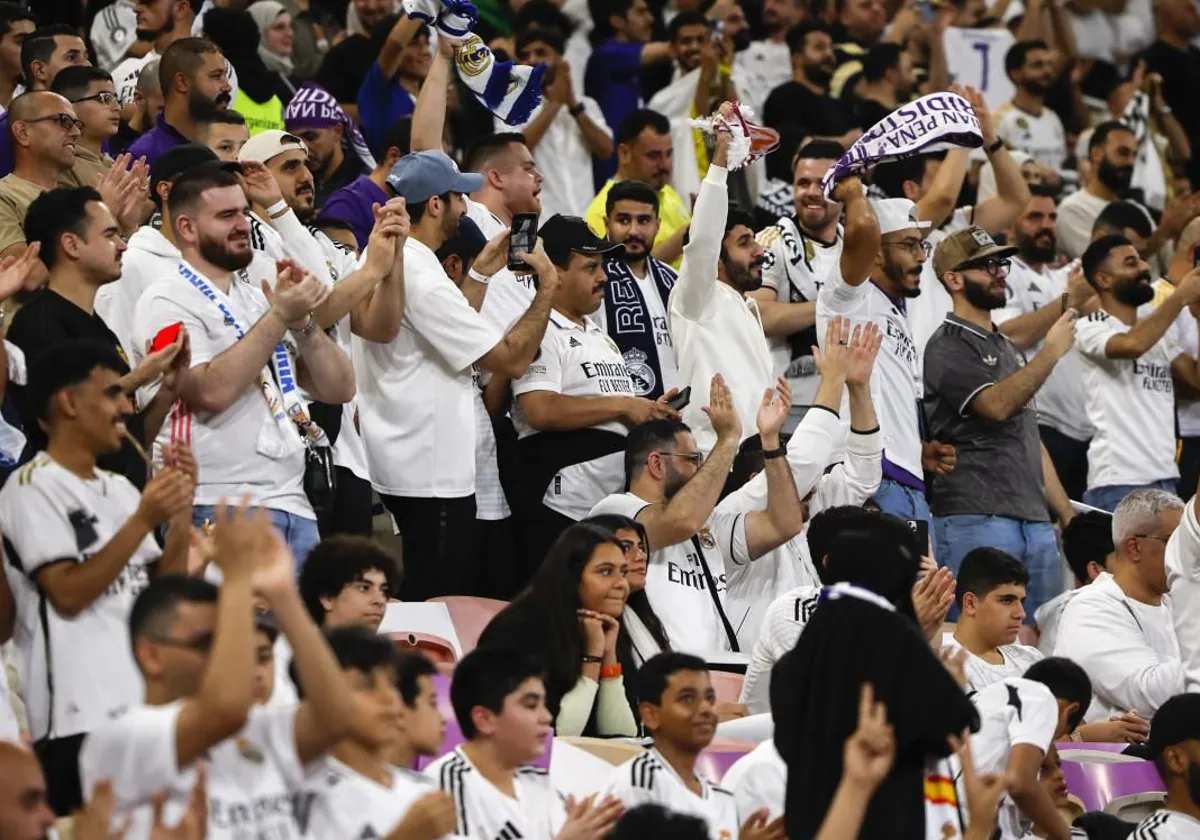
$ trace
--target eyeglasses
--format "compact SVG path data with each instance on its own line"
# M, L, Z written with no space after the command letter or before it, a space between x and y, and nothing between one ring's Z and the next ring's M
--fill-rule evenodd
M983 270L993 277L999 276L1000 272L1008 273L1011 267L1011 259L1004 259L989 258L980 262L970 263L962 266L962 270L968 270L972 269Z
M57 113L51 115L30 119L23 120L23 122L30 123L35 123L51 121L57 121L62 129L69 132L73 128L81 132L84 126L83 122L69 114L65 113Z
M1169 537L1164 538L1160 536L1154 535L1134 535L1134 538L1139 539L1148 539L1157 541L1162 542L1165 546L1169 541Z
M883 244L889 246L907 249L913 256L918 257L923 256L927 258L932 254L932 247L930 243L924 240L912 238L897 241L884 241Z
M208 633L202 633L193 639L187 640L172 639L165 637L159 637L153 636L149 637L152 641L165 646L205 653L211 649L214 639L213 633Z
M701 453L680 453L658 452L657 454L666 457L679 457L691 462L694 466L699 467L703 462L705 456Z
M95 101L100 103L101 105L111 107L118 104L119 100L115 93L108 91L102 91L95 94L77 99L71 100L72 104L76 104L89 101Z

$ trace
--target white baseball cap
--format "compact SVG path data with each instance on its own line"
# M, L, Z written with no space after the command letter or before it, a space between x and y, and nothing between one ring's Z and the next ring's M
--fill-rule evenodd
M296 149L307 153L307 147L301 138L296 135L276 129L268 129L253 136L247 141L240 151L238 157L239 162L253 162L266 163L273 158L285 152Z
M886 234L913 228L924 229L931 227L931 221L920 221L916 204L910 200L902 198L891 198L889 199L872 199L871 204L880 227L880 234Z

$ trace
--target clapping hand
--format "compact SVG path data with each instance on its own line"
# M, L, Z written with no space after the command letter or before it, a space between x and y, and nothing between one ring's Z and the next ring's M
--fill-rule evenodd
M851 362L850 341L852 337L852 326L850 320L841 316L836 316L827 323L824 348L812 346L814 361L823 380L844 383L847 379ZM861 326L853 328L861 339Z
M278 274L274 291L264 279L262 283L263 292L272 308L290 329L302 329L306 324L308 315L324 303L331 291L316 276L289 260L278 260L277 265Z
M607 836L624 812L624 807L620 800L610 796L597 803L594 795L578 801L568 795L565 803L567 819L554 840L601 840Z
M373 204L374 224L369 239L366 254L366 266L381 277L385 275L392 269L394 260L403 260L403 247L410 233L411 221L407 211L405 199L398 197L390 200L385 205Z
M926 638L933 642L941 632L942 625L954 601L955 581L951 571L944 567L919 578L912 590L912 599L917 620Z
M742 427L732 395L721 374L715 374L711 382L709 405L701 409L709 418L713 429L719 440L732 440L735 444L740 442Z
M47 273L44 265L39 258L40 242L35 241L19 256L9 256L0 260L0 301L6 300L21 292L31 292L40 287Z
M791 411L791 391L786 377L779 376L777 380L775 389L765 389L757 417L757 426L761 439L764 449L777 449L779 445L780 433Z
M850 387L869 387L874 364L883 341L883 333L873 320L863 325L856 325L849 343L849 359L846 365L846 384Z
M764 808L753 812L742 825L739 832L739 840L786 840L785 828L784 823L785 819L782 815L771 822L768 810Z

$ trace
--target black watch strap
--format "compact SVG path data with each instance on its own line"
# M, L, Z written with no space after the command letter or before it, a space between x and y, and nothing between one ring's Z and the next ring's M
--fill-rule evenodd
M573 117L577 117L584 112L585 108L584 102L580 101L576 105L569 108L568 113Z
M772 459L786 456L787 452L786 444L781 444L778 448L769 450L763 450L762 455L764 459Z
M986 147L985 152L989 155L993 154L1005 146L1004 141L998 137L992 144Z

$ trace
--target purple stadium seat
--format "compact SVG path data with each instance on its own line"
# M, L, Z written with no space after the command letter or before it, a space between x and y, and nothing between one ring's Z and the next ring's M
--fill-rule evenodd
M1067 786L1070 793L1080 798L1088 811L1104 811L1116 800L1152 793L1165 793L1165 786L1152 762L1113 763L1085 763L1063 760L1062 765Z

